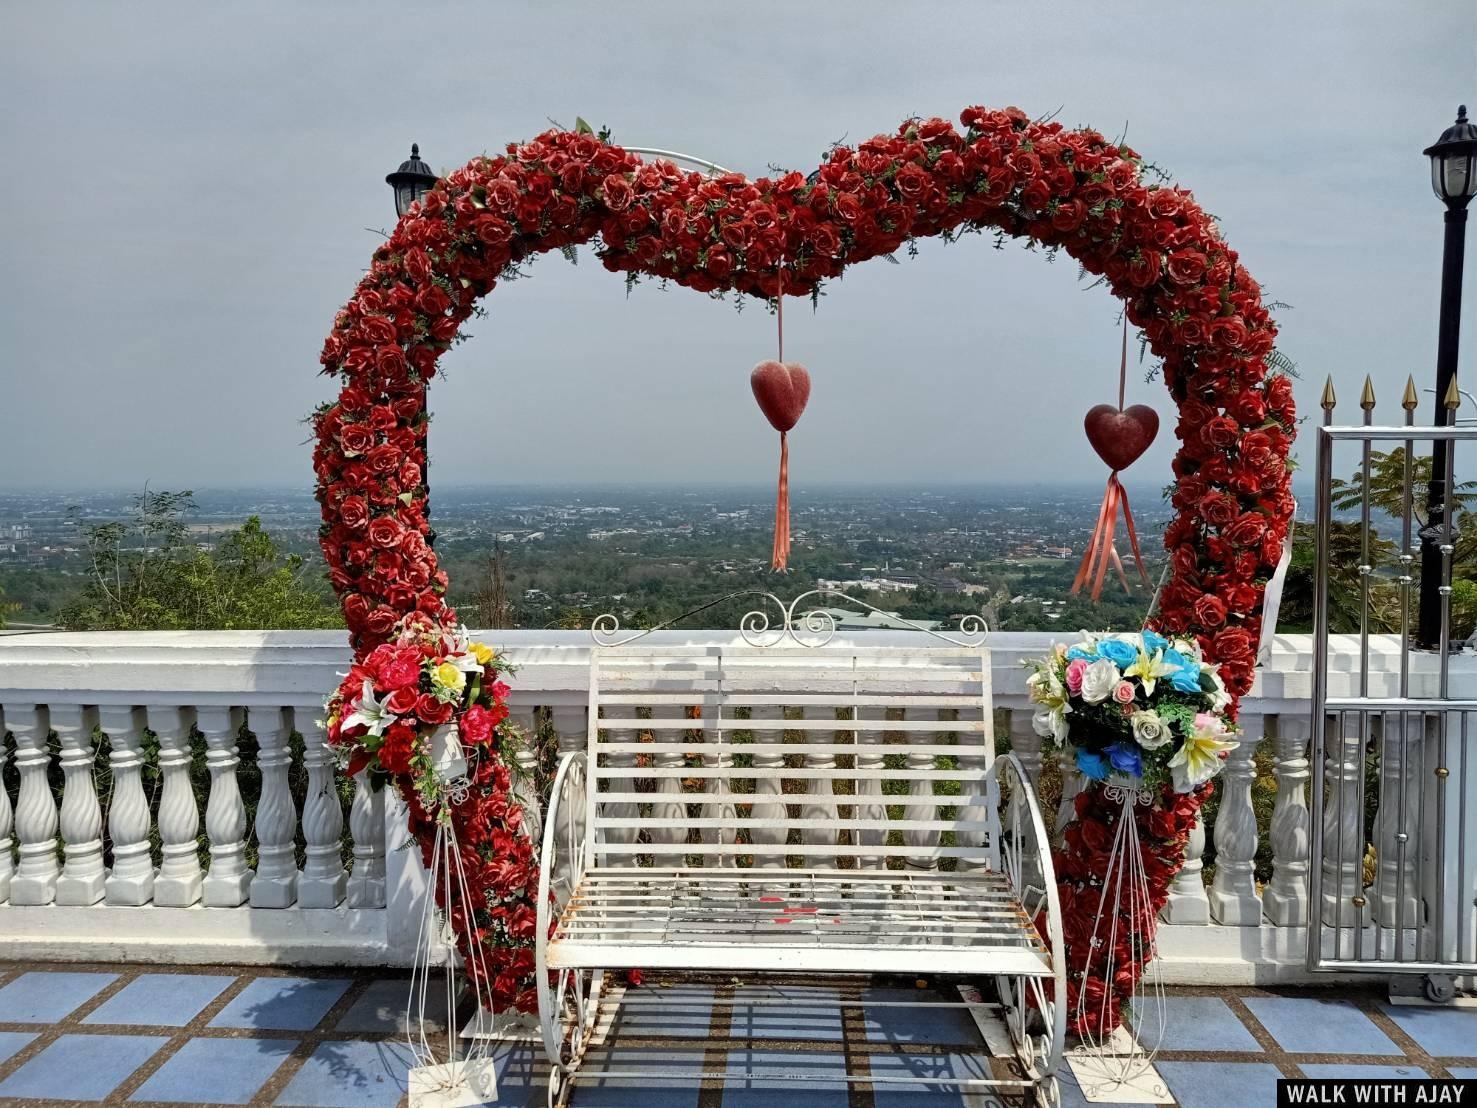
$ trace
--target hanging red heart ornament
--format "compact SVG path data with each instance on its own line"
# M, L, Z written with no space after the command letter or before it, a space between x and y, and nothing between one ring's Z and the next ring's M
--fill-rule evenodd
M811 387L810 377L807 370L799 364L768 360L758 364L751 373L751 388L761 410L775 429L783 434L795 427L807 403Z
M1143 455L1156 438L1159 427L1159 418L1155 409L1139 403L1122 410L1110 404L1099 404L1088 412L1084 421L1085 432L1089 442L1097 453L1113 471L1122 471Z

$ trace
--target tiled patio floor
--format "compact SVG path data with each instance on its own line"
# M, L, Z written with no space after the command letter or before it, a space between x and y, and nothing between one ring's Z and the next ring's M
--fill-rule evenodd
M220 1104L387 1108L403 1103L408 1054L397 1027L408 984L403 977L342 972L0 965L0 1105ZM589 1066L671 1072L671 1079L593 1082L576 1087L575 1108L935 1108L995 1103L933 1086L845 1086L845 1073L963 1078L989 1073L990 1059L974 1023L961 1008L909 1009L888 1002L949 1002L948 992L850 980L784 985L785 1002L776 1006L773 988L717 979L650 984L629 994ZM1163 1041L1154 1063L1169 1090L1185 1108L1271 1105L1277 1076L1477 1077L1477 1009L1392 1008L1377 991L1228 989L1172 990L1166 1002ZM520 1043L497 1049L501 1105L544 1105L542 1053ZM1074 1106L1085 1102L1064 1066L1063 1102ZM750 1080L700 1081L704 1070L751 1074ZM779 1075L799 1071L821 1078L801 1083Z

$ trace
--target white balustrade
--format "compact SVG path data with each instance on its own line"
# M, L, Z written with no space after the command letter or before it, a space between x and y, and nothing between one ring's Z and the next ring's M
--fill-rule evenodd
M252 907L283 909L297 902L299 872L296 860L296 835L298 812L289 788L291 716L285 709L277 708L251 712L250 727L258 741L261 776L261 795L255 812L255 835L258 846L258 862L255 876L250 883L249 897Z
M1211 913L1217 923L1236 926L1260 926L1263 912L1262 902L1257 890L1254 864L1257 850L1258 830L1252 800L1252 786L1255 775L1254 754L1262 738L1263 718L1257 714L1243 713L1239 721L1242 731L1238 746L1229 753L1223 772L1217 782L1221 798L1214 829L1216 866L1209 897Z
M15 765L21 778L14 820L19 847L19 863L11 883L10 902L15 905L44 905L53 903L60 871L56 851L56 837L59 823L57 806L48 781L48 771L51 759L49 748L49 712L43 705L8 705L4 708L7 724L16 741Z
M525 702L510 705L510 719L522 732L522 742L516 753L517 772L514 777L514 795L523 808L525 821L535 842L542 842L542 817L537 785L537 777L539 769L538 724L535 708Z
M305 863L298 884L298 903L304 908L334 908L343 900L347 885L347 876L342 859L343 808L337 790L337 777L332 754L323 732L321 707L311 705L294 708L295 727L304 739L304 763L307 773L307 786L302 815L302 826L305 843Z
M1055 829L1058 835L1066 825L1076 817L1075 800L1086 784L1086 779L1075 763L1075 757L1070 748L1062 747L1056 755L1061 781L1061 794L1056 814Z
M647 832L652 843L673 845L687 842L687 807L684 798L681 776L666 775L656 778L651 811L652 819L673 821L667 826L653 826ZM654 728L652 732L652 761L654 767L669 770L681 769L685 762L680 746L685 740L684 730L670 726L671 722L684 719L686 713L681 705L655 705L651 710L651 719L663 721L668 725ZM668 854L658 864L679 866L683 864L681 856Z
M64 864L57 882L55 903L68 906L85 906L103 900L106 875L103 858L102 815L93 774L95 759L92 734L96 721L96 711L76 705L57 705L50 710L50 722L60 744L59 760L64 779L59 828L64 846Z
M1302 927L1308 924L1309 866L1311 843L1311 818L1308 796L1310 769L1308 754L1310 726L1306 718L1284 715L1277 720L1274 769L1276 793L1270 829L1273 858L1272 874L1263 895L1266 916L1272 923L1287 927Z
M906 845L917 848L935 845L938 841L939 832L908 828L903 834ZM907 821L925 821L936 818L936 810L929 804L910 804L904 806L903 819ZM905 766L910 771L924 771L935 767L934 754L910 752L906 755ZM920 776L907 781L909 797L932 799L933 782ZM940 735L921 730L910 732L903 736L909 745L930 745L940 742ZM922 722L927 720L929 710L909 708L903 710L903 720L910 722ZM910 856L906 864L920 868L937 869L937 860L916 861Z
M246 816L238 779L239 760L236 739L242 723L241 712L229 708L203 707L197 711L197 727L207 742L206 762L211 776L205 822L210 845L210 865L203 882L202 903L208 907L237 907L247 901L253 875L246 865Z
M386 849L386 833L403 829L403 806L361 774L345 789L315 722L348 657L341 633L0 634L0 786L0 875L0 956L110 958L198 961L406 962L415 931L398 918L415 904L395 890L419 859ZM1309 808L1308 638L1283 638L1242 710L1247 741L1225 766L1215 824L1194 828L1184 869L1173 884L1160 946L1171 979L1202 981L1207 957L1228 980L1284 979L1300 975L1308 904L1310 820L1320 818L1333 843L1342 827L1351 856L1322 874L1329 909L1342 897L1346 924L1366 894L1374 921L1389 928L1423 910L1422 857L1416 848L1402 866L1399 846L1419 840L1420 788L1431 778L1438 746L1414 714L1402 739L1396 714L1374 731L1381 758L1382 798L1364 835L1378 848L1374 885L1361 888L1362 735L1331 743L1324 811ZM914 783L897 796L883 795L883 734L900 745L949 742L946 724L913 732L862 707L855 718L794 733L815 744L854 744L855 797L837 795L828 777L783 782L785 757L774 750L751 755L732 736L748 728L738 719L723 736L705 727L703 767L753 759L757 792L723 798L681 793L681 776L661 777L640 804L690 808L722 826L702 829L704 842L750 841L758 865L785 866L785 810L811 818L843 817L837 826L863 847L885 843L888 803L920 815L927 799ZM546 710L563 754L586 747L588 639L579 633L509 631L494 635L515 665L513 717L526 725ZM992 635L996 704L1010 713L1009 744L1036 781L1048 756L1063 771L1056 823L1071 819L1082 778L1073 765L1033 734L1021 660L1045 654L1050 635ZM1254 740L1263 726L1272 748L1277 797L1268 826L1257 827L1251 801ZM634 798L642 771L633 754L615 756L605 786ZM1263 835L1272 855L1258 938L1254 852ZM811 751L794 742L792 764L814 770L837 766L835 750ZM94 719L107 744L112 786L96 792ZM1215 841L1215 878L1207 890L1202 855L1208 833ZM238 748L237 727L244 710L258 749ZM826 829L803 830L807 848L837 842ZM247 756L259 762L260 794L247 792ZM679 763L657 743L650 748L657 767L670 770ZM304 770L309 784L299 813L291 785ZM755 742L784 742L784 728L753 732ZM726 632L682 632L680 642L710 634L716 644L733 640ZM305 739L301 767L294 766L293 726ZM918 768L933 756L909 752L901 761ZM882 868L883 859L861 853L859 868ZM201 830L209 847L209 874L202 872ZM774 724L784 713L760 708L756 714ZM306 862L299 874L296 844L306 841ZM848 817L872 828L847 830ZM256 867L246 864L254 838Z
M566 755L586 749L589 720L587 707L584 702L558 705L551 707L551 723L558 737L559 758L561 762ZM558 842L569 842L570 820L584 820L584 813L572 814L570 805L565 805L557 810L558 832Z

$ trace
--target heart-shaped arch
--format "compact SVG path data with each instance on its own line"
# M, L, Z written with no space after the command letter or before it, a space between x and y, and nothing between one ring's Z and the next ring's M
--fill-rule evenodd
M697 290L767 297L807 294L851 264L891 253L912 239L982 229L1063 250L1109 286L1158 358L1179 411L1173 519L1164 537L1172 562L1157 618L1161 629L1196 636L1238 699L1252 687L1264 585L1278 559L1293 511L1287 458L1295 426L1290 381L1267 373L1276 333L1256 284L1188 191L1144 182L1139 155L1095 131L1030 120L1022 111L971 108L961 113L962 130L944 119L906 120L895 133L832 149L816 172L750 180L737 172L708 177L636 155L588 133L552 130L495 158L479 157L444 178L401 220L336 321L321 355L324 370L342 378L340 398L317 412L315 463L323 515L322 546L360 663L407 620L445 628L456 622L430 541L425 474L426 385L465 320L506 270L530 255L599 239L601 259L610 270L663 278ZM521 836L503 834L483 876L504 916L500 943L516 948L503 960L495 998L526 1007L530 924L519 912L534 862ZM500 794L507 814L507 772L497 788L489 768L485 795ZM331 741L356 740L330 717ZM405 780L415 822L428 819Z

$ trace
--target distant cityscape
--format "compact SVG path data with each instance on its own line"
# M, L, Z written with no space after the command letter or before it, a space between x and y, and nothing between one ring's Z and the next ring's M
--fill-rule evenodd
M760 587L793 593L816 587L841 589L906 618L942 621L979 613L1001 628L1036 629L1093 618L1105 625L1143 618L1151 592L1135 579L1131 595L1115 584L1097 610L1068 588L1096 519L1102 486L998 485L971 487L794 487L790 576L779 583L767 564L774 511L771 488L526 486L436 489L431 499L436 551L452 578L452 598L469 622L498 626L580 626L607 610L629 625L667 621L728 592ZM0 587L22 608L9 619L13 626L43 626L90 570L85 534L89 524L128 517L134 493L0 492ZM318 508L310 493L296 489L199 490L186 522L194 539L206 549L254 515L286 552L301 554L326 593L317 546ZM1170 513L1159 487L1137 486L1129 488L1151 583L1164 566L1160 535Z

